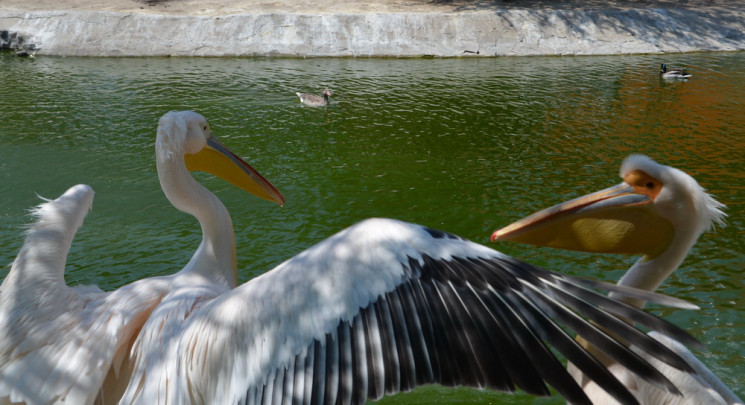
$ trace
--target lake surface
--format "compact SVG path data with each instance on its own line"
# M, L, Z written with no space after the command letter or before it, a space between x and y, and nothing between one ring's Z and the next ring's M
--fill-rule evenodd
M690 173L728 208L728 226L703 235L681 268L664 283L662 291L700 305L701 311L652 309L687 329L709 348L696 354L740 396L745 398L745 312L743 282L745 257L745 52L673 55L470 59L338 59L20 58L0 53L2 77L0 106L0 264L11 263L22 243L28 210L42 197L55 198L73 184L88 183L96 192L94 207L75 239L66 270L68 283L97 284L107 291L144 277L174 273L186 263L201 238L196 220L172 208L160 190L154 166L154 137L159 117L169 110L195 110L208 118L215 135L267 177L287 197L285 208L265 202L210 176L197 175L229 208L235 225L241 281L249 280L337 231L369 216L391 217L443 229L486 245L492 231L539 209L618 183L619 164L630 153L641 153ZM572 275L616 281L636 258L585 254L504 243L490 246L526 261ZM562 398L535 399L524 394L427 387L381 401L387 404L535 403L563 404ZM295 91L320 93L325 86L333 91L331 107L307 108L296 99ZM657 74L660 62L687 68L694 76L686 82L661 81Z

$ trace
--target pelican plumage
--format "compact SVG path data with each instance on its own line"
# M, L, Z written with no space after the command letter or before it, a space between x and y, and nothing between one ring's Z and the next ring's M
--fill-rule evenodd
M260 197L282 203L282 195L257 172L223 146L211 133L205 119L194 112L173 112L164 115L159 124L156 151L159 175L165 192L179 209L192 210L203 226L203 240L190 262L180 273L170 276L142 279L107 293L93 287L68 287L64 280L64 268L73 237L92 204L93 193L90 187L83 185L74 186L57 199L41 205L35 211L37 218L0 289L0 404L11 403L45 404L52 403L86 404L95 401L109 403L115 400L131 372L130 348L147 319L178 283L184 282L183 273L202 275L216 285L232 288L236 283L233 229L227 211L217 198L197 184L192 177L182 177L187 168L209 171Z
M724 206L707 193L693 177L678 169L660 164L643 155L632 155L624 160L619 173L624 182L615 186L545 209L494 232L491 240L508 240L545 246L591 252L638 254L643 255L617 283L621 285L653 291L673 272L678 268L700 236L715 226L724 224ZM684 358L696 373L684 373L659 364L658 369L671 380L684 395L676 396L658 389L614 362L606 359L606 364L613 374L626 384L641 404L743 404L741 400L712 373L683 345L653 332L649 334ZM610 404L618 403L575 368L572 373L580 382L590 398L597 403ZM639 308L644 307L644 300L629 298L619 298Z
M636 403L625 388L564 329L573 330L614 359L663 389L677 390L653 367L629 350L628 345L673 367L692 371L678 356L625 321L630 318L639 325L693 345L696 341L674 325L589 289L598 288L634 298L685 307L689 305L648 292L573 278L537 268L451 234L394 220L371 218L332 236L259 277L236 287L236 251L230 215L219 199L192 178L188 170L207 170L260 197L283 204L283 197L272 185L215 139L204 117L192 112L170 112L160 119L156 144L156 163L162 188L172 205L198 218L204 239L184 268L173 275L143 279L108 293L90 288L76 294L61 277L72 238L92 200L91 189L81 185L36 210L40 213L0 291L0 403L141 403L145 404L214 403L360 403L428 383L514 390L516 386L532 394L549 395L548 384L574 403L590 403L550 348L555 349L624 403ZM26 283L19 290L17 278ZM49 237L50 230L63 236Z
M105 293L93 286L69 287L64 282L64 268L73 237L92 204L93 192L89 186L79 185L71 188L56 200L48 201L33 211L38 220L30 227L25 242L0 288L0 404L18 403L39 404L59 402L76 403L92 403L115 358L123 357L126 342L134 336L153 305L165 291L165 285L156 280L149 282L138 281L111 293Z

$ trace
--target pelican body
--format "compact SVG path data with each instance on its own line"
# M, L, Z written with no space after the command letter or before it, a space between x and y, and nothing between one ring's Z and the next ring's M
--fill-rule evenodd
M673 272L679 267L701 234L724 222L724 206L707 193L691 176L678 169L662 165L643 155L632 155L623 162L620 172L623 182L615 186L545 209L494 232L491 240L502 240L590 252L636 254L643 255L618 282L619 285L653 291ZM614 375L624 382L641 404L743 404L741 400L701 363L686 347L675 341L653 332L649 334L685 359L696 373L684 373L658 363L657 367L683 394L678 396L661 390L626 370L615 361L604 359L604 363ZM619 403L601 389L584 374L570 367L590 399L597 403L614 404ZM640 308L646 304L644 300L626 297L617 297L623 301Z
M689 304L636 289L584 280L540 269L449 233L389 219L370 219L349 227L244 284L236 286L237 263L232 223L224 204L190 175L190 170L209 171L262 198L282 204L285 199L265 178L216 140L203 116L192 112L170 112L160 119L156 141L156 164L161 186L172 205L198 219L203 239L185 267L171 275L142 279L111 292L67 287L63 279L65 260L75 233L91 205L93 193L88 186L76 186L56 200L42 204L24 244L0 290L0 403L53 404L57 403L184 404L283 403L358 404L429 383L510 391L519 388L536 395L550 395L549 385L573 403L590 404L589 398L553 353L555 349L621 403L636 404L636 398L595 357L603 354L664 391L680 392L647 357L688 374L693 371L681 357L625 320L691 345L697 343L688 334L668 322L594 291L596 287L624 297L690 308ZM592 351L582 346L567 331L575 332L593 346Z

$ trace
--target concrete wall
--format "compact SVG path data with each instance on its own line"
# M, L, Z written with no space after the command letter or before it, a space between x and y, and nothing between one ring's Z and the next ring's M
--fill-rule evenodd
M701 10L671 9L643 9L580 11L576 10L505 9L453 12L300 14L284 13L243 14L219 16L165 15L95 11L0 12L0 30L23 35L26 46L36 46L38 54L90 56L238 56L261 55L318 56L474 56L531 55L571 55L682 52L717 50L745 50L745 10L713 8Z

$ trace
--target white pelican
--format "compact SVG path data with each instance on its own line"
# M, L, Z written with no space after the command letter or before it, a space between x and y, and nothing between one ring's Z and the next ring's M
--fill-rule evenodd
M188 265L174 275L144 279L106 294L97 290L67 288L62 277L71 240L93 198L89 187L78 186L38 209L38 219L0 289L0 403L209 403L360 403L428 383L512 390L517 386L532 394L549 395L548 383L573 403L590 403L555 355L555 349L624 403L636 403L625 388L563 329L575 331L612 358L664 389L676 390L658 371L628 349L626 341L640 348L645 357L655 357L674 367L690 371L685 362L655 340L626 323L627 319L687 343L696 343L689 335L663 320L585 288L591 286L642 299L683 306L679 301L632 289L582 280L542 270L451 234L393 220L369 219L342 231L257 278L236 288L236 258L231 219L221 202L192 178L188 169L209 169L205 162L225 157L213 172L266 199L282 203L282 196L264 179L214 139L203 116L190 112L171 112L160 120L156 145L157 168L162 188L173 205L195 216L202 227L203 240Z
M70 189L58 199L42 205L36 210L37 220L30 230L23 246L0 288L0 404L21 402L31 404L61 403L82 404L98 401L110 402L115 392L109 389L127 375L128 350L140 329L155 307L173 289L172 284L185 280L181 275L143 279L106 294L94 287L69 288L64 281L64 267L72 239L92 203L93 193L89 186L78 185ZM209 171L260 197L283 203L282 195L257 172L219 143L211 134L205 120L196 113L168 113L160 121L156 143L158 167L164 191L182 209L194 208L203 228L203 241L184 272L190 269L206 272L213 270L215 274L205 274L217 285L236 286L235 273L225 269L235 268L236 261L232 226L226 210L215 196L196 184L193 178L178 177L187 168ZM101 385L109 373L105 388Z
M678 169L662 165L643 155L631 155L623 163L619 172L623 182L616 186L572 200L538 212L497 231L492 236L492 240L508 240L545 246L592 252L635 254L643 255L617 283L621 285L653 291L680 265L701 234L724 221L723 205L710 196L691 176ZM658 364L658 369L671 380L683 395L679 396L658 389L612 360L605 360L610 371L625 383L641 404L743 404L741 400L716 377L689 351L679 343L652 332L651 335L684 358L697 373L689 374ZM575 368L572 373L580 382L591 400L597 403L612 404L617 402ZM644 306L644 300L619 298L640 308Z

